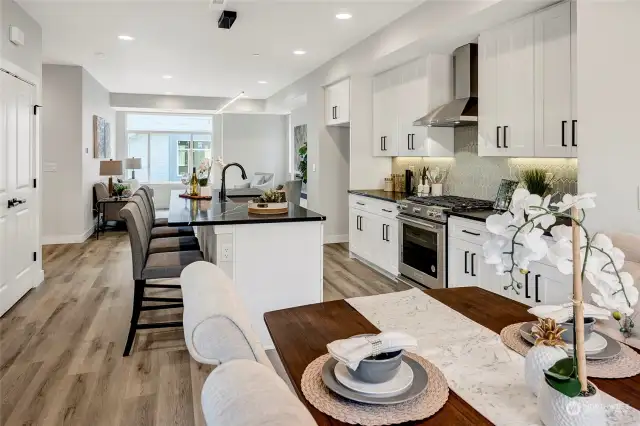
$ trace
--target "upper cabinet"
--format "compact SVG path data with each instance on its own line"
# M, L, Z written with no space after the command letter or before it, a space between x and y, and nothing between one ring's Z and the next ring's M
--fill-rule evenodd
M326 125L349 125L350 119L350 80L346 79L325 88L325 109Z
M430 128L419 126L414 126L413 122L437 107L452 100L452 58L447 55L430 55L376 76L374 82L373 108L374 120L374 155L391 157L400 156L430 156L434 157L453 156L453 128Z
M540 12L535 17L535 94L536 98L535 147L536 156L545 157L577 157L577 134L576 93L574 85L576 80L575 50L572 46L572 40L575 40L575 3L566 2Z
M482 34L479 39L478 140L478 153L485 156L534 157L534 21L533 16L529 16L505 26Z
M482 33L479 38L479 74L478 155L483 156L526 157L577 157L577 129L575 81L576 77L575 54L575 13L571 2L565 2L498 28Z

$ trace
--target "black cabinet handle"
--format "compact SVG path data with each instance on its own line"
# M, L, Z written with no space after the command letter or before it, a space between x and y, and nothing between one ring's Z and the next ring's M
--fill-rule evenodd
M361 202L356 202L356 204L363 206L367 205L366 204Z
M500 132L501 126L497 126L496 131L496 144L497 148L501 148L499 139L500 137Z
M414 141L415 134L411 134L411 149L414 150L415 150Z
M504 126L503 129L503 148L508 148L507 141L507 130L509 126Z
M383 223L382 228L382 240L385 241L386 241L385 234L385 226Z
M539 280L540 276L538 273L535 277L535 302L537 303L541 303L541 300L539 300Z
M385 224L383 224L383 232L385 232L385 235L384 240L388 242L390 242L389 237L389 225Z
M407 136L407 149L410 150L411 150L411 141L410 143L411 136L409 133Z
M476 255L476 253L471 253L471 276L475 277L476 276L474 270L474 259Z
M387 150L386 145L386 141L387 137L385 136L383 137L383 141L384 151L386 151Z
M525 298L529 299L530 298L532 297L529 294L529 284L528 277L529 273L528 271L525 275Z
M572 120L572 145L573 147L577 147L576 138L576 126L577 120Z
M357 215L356 225L357 229L357 230L362 231L360 222L361 216Z
M565 126L567 123L566 119L562 121L561 130L562 131L561 138L561 144L564 148L565 147L567 146L565 140Z
M392 211L387 209L380 209L383 211L388 213L392 213Z
M480 236L482 234L473 232L466 230L462 230L462 232L468 234L476 236Z
M465 251L465 274L468 274L468 257L469 251Z

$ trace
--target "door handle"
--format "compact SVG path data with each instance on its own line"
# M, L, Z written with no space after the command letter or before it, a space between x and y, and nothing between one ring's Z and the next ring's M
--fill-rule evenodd
M537 303L541 303L541 300L539 300L539 280L540 276L538 273L535 277L535 302Z
M563 119L561 129L562 131L561 140L561 144L564 148L565 147L567 146L565 140L565 126L567 123L567 121Z
M525 298L528 299L532 297L529 294L529 289L528 284L529 286L528 277L529 273L528 271L525 275Z
M497 126L496 131L496 144L497 148L501 148L499 140L500 136L500 132L501 126Z
M507 130L509 126L504 126L503 129L503 148L508 148L507 143Z
M577 120L572 120L572 145L573 147L577 147L576 138L576 128Z
M471 253L471 276L475 277L474 265L474 261L476 254L477 253Z
M480 236L482 234L473 232L466 230L462 230L462 232L468 234L476 236Z
M7 208L12 208L18 204L17 201L19 201L15 198L7 200L8 206Z
M468 274L468 257L469 251L465 251L465 274Z

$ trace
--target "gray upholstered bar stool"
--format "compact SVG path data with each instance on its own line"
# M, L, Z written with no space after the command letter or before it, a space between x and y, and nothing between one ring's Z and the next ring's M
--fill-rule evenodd
M151 238L173 237L182 236L194 236L195 234L193 227L189 226L179 226L175 227L158 225L154 225L155 221L154 216L154 209L153 205L149 200L144 190L139 189L131 198L131 200L138 200L144 206L143 210L141 206L141 210L148 220L148 224L151 231Z
M181 327L183 322L139 323L140 312L144 311L179 308L183 306L181 298L159 297L149 297L144 294L146 288L180 288L180 285L172 284L147 284L148 279L158 279L179 278L183 269L191 263L204 260L201 252L197 250L150 253L149 244L151 239L140 209L135 202L129 202L120 212L120 216L126 222L131 245L134 286L134 295L131 322L123 356L128 356L134 341L137 330L174 327ZM159 305L144 306L142 302L167 302Z
M152 214L153 222L153 226L168 226L168 218L156 218L155 205L153 198L153 191L150 187L146 185L142 185L136 192L141 191L144 195L149 205L150 205Z

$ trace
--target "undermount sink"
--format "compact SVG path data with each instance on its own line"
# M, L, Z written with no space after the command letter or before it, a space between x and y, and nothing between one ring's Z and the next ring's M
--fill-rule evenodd
M254 196L240 195L231 195L227 194L227 200L236 203L247 203L257 197Z

